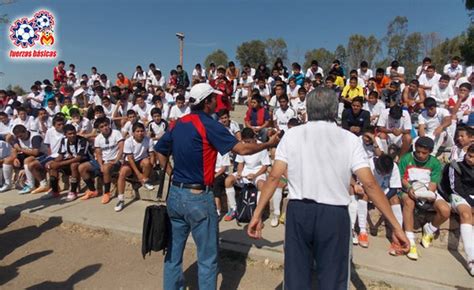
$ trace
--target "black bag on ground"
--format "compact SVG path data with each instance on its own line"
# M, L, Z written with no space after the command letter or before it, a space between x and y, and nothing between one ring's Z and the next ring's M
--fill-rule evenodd
M258 191L256 187L252 184L245 184L241 191L239 200L237 206L237 212L236 221L243 223L249 223L252 217L257 205L257 197Z
M142 254L143 258L152 251L159 251L167 249L169 238L169 233L171 225L168 215L166 206L162 205L151 205L146 208L143 227L142 240Z

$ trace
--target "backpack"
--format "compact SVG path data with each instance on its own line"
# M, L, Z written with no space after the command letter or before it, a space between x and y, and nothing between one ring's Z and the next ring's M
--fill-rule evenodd
M252 217L257 205L257 194L258 192L256 187L252 184L245 184L241 191L239 201L237 205L237 212L236 221L243 223L249 223Z

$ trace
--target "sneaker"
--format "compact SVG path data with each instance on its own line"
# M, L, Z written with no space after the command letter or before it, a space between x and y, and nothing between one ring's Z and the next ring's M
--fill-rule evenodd
M270 223L272 227L277 227L279 223L279 215L273 215L272 220L271 218L271 223Z
M69 202L74 201L77 197L77 193L73 192L69 192L66 199Z
M26 185L22 188L23 189L19 191L19 194L26 194L31 192L32 188L30 186Z
M51 191L49 191L49 192L41 196L41 200L48 200L59 197L60 196L59 193Z
M286 215L285 211L280 217L279 219L279 223L281 224L285 224Z
M14 188L13 187L12 185L5 184L0 187L0 192L5 192L10 190Z
M392 242L388 251L389 254L393 256L399 256L404 254L400 251L400 247L396 244Z
M36 194L46 192L47 192L51 189L47 186L41 186L41 185L32 191L31 192L32 194Z
M359 243L359 241L357 235L353 229L352 233L352 237L353 245L358 245Z
M101 202L102 204L106 204L110 202L111 198L111 197L110 193L104 193L102 196Z
M98 195L97 191L93 191L87 190L84 195L79 199L83 200L87 200L88 199L97 197Z
M368 248L369 244L369 240L368 235L366 232L361 232L363 233L360 233L358 237L359 245L364 248Z
M146 181L143 185L145 189L150 190L150 191L154 189L154 186L151 184L147 182Z
M418 257L416 245L412 245L410 248L410 250L408 254L407 255L408 258L412 260L418 260Z
M470 275L474 277L474 260L472 260L468 262L468 268Z
M120 212L124 207L124 200L119 200L115 207L114 208L114 209L116 212Z
M434 235L427 232L426 228L428 225L429 224L425 224L423 227L423 234L421 240L421 245L425 248L429 248L430 245L434 238Z
M236 218L236 213L235 209L232 209L228 211L224 217L224 220L227 221L231 221Z

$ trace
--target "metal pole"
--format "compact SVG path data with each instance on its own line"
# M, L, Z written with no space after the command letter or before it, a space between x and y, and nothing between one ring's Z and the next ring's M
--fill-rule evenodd
M180 60L179 62L181 66L183 66L184 42L184 34L183 32L180 32L176 33L176 35L179 40L180 52Z

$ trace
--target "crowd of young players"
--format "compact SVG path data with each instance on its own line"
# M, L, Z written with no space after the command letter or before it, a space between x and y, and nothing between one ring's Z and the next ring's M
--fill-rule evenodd
M181 117L190 113L193 98L187 90L196 83L207 82L220 92L214 117L242 142L263 142L272 134L307 122L305 96L317 86L326 86L338 93L340 104L338 123L344 128L359 136L376 179L384 190L399 221L403 225L411 244L408 259L418 259L414 230L415 209L434 211L433 219L423 226L422 247L429 247L439 228L450 216L451 210L460 215L460 229L470 273L474 276L474 233L473 229L474 183L474 113L474 66L463 68L459 57L455 57L438 72L429 58L425 58L412 79L407 79L404 68L395 60L386 68L377 68L374 73L365 61L347 73L336 59L327 73L314 60L305 72L297 62L288 69L279 58L270 70L264 63L255 68L245 64L241 70L231 61L227 67L211 65L205 70L197 63L190 78L180 65L166 77L153 63L146 72L139 65L130 79L120 72L114 84L93 66L90 74L79 75L72 63L66 72L64 61L60 61L53 71L53 80L36 81L28 94L20 96L13 91L0 90L0 164L2 168L0 193L20 186L19 194L44 193L41 199L60 198L59 175L69 177L67 200L72 201L79 197L82 178L86 188L80 199L85 200L100 196L104 205L117 195L116 212L124 208L125 183L129 181L140 183L148 190L154 189L151 178L158 161L153 151L154 143ZM267 151L248 156L217 156L214 191L219 216L223 208L221 199L226 196L227 212L223 217L226 222L235 219L237 205L235 187L251 183L258 189L262 188L273 153ZM368 248L367 222L369 201L360 183L355 179L351 181L352 202L348 206L353 228L353 243ZM275 227L284 220L282 201L286 181L284 175L272 201L271 225ZM229 117L237 104L248 105L244 120L240 125ZM97 188L95 179L101 176L102 188ZM447 156L445 166L438 160L440 156ZM388 252L393 255L400 254L394 246ZM111 191L113 180L117 183L116 193Z

